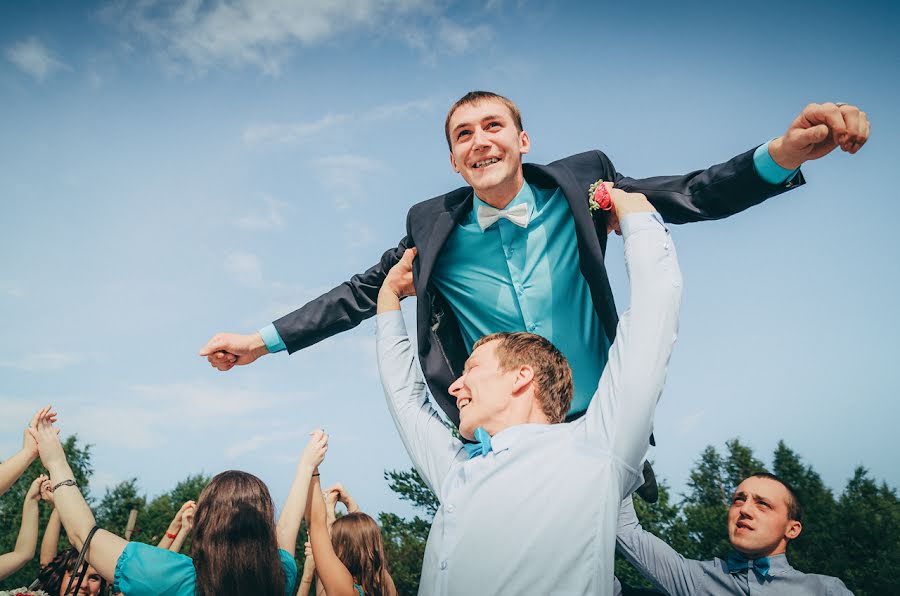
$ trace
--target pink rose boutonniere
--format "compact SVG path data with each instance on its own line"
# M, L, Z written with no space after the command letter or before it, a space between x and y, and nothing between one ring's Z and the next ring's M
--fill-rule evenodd
M609 192L602 179L600 179L592 184L589 189L588 198L589 209L591 213L599 210L608 211L612 211L612 201Z

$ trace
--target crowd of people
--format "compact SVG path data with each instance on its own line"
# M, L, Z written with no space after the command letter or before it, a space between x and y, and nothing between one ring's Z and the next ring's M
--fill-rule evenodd
M728 536L734 551L729 560L689 561L639 526L630 495L656 499L655 477L645 458L679 323L683 277L667 224L725 218L805 183L799 166L839 148L853 155L866 143L870 127L865 113L847 104L809 104L790 125L785 134L721 164L682 176L631 179L618 173L604 154L593 150L546 165L522 164L531 146L517 106L508 98L489 92L471 92L455 103L446 115L445 130L452 166L469 185L412 207L405 237L372 268L253 334L217 333L200 353L222 372L280 351L294 352L376 315L378 365L389 411L415 468L440 501L425 550L419 594L609 594L628 591L613 575L616 548L658 589L669 594L847 594L840 579L797 571L786 560L787 545L802 532L802 505L790 485L760 470L735 487L728 518ZM0 558L0 576L7 575L35 555L38 501L51 501L73 548L52 558L45 583L55 595L78 572L78 583L125 594L306 594L312 589L333 596L375 596L396 594L378 524L358 508L341 484L321 490L318 470L327 452L328 436L313 430L277 521L268 487L250 472L226 471L215 476L194 502L186 503L158 546L131 542L97 525L68 464L58 436L55 413L48 407L38 411L26 432L23 449L0 467L0 490L5 490L38 455L49 476L35 479L23 505L22 527L15 551ZM623 237L631 303L619 318L604 265L611 231ZM400 300L417 295L417 358L400 311ZM294 556L302 519L307 519L309 535L304 567L299 576ZM178 553L192 531L190 557ZM334 507L343 502L349 513L336 519ZM55 548L42 549L42 563Z

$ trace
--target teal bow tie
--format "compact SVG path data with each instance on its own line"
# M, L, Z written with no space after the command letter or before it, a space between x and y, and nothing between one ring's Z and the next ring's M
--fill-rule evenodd
M728 573L734 573L746 570L753 569L756 573L762 577L767 577L770 569L770 562L767 556L755 560L751 560L738 553L733 552L728 555L727 563Z
M484 456L492 450L491 443L491 438L487 431L482 427L477 427L474 433L475 443L470 443L464 444L464 447L471 459L479 455Z

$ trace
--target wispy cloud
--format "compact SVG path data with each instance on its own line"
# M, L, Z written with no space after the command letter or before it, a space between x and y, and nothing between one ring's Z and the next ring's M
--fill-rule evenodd
M250 125L244 130L243 137L244 142L249 145L287 144L301 141L349 122L353 122L356 125L367 122L373 122L430 112L435 104L429 99L415 100L381 105L353 113L329 113L313 121L257 124Z
M260 259L255 255L244 252L235 252L228 255L225 261L224 266L227 273L236 281L240 284L249 287L259 287L263 281L262 268Z
M285 222L282 213L284 203L269 196L265 196L261 198L263 204L260 209L248 212L238 216L233 220L233 224L237 227L245 230L258 231L263 231L275 229L283 227Z
M30 372L59 370L75 364L85 360L85 356L81 354L62 352L43 352L41 353L28 354L14 359L0 360L0 368L11 368Z
M18 282L9 280L0 280L0 295L4 295L17 298L23 297L26 293L24 285Z
M433 10L433 0L304 0L300 2L285 2L281 0L213 0L207 3L197 0L175 3L158 0L125 0L111 5L101 12L101 17L147 39L173 67L186 65L195 71L203 72L217 65L257 67L266 75L277 76L296 45L310 46L328 41L353 30L376 30L387 22L397 18Z
M349 208L353 200L363 196L366 181L385 168L385 164L378 160L364 156L352 154L345 154L318 158L314 163L328 194L338 209L344 210Z
M6 58L24 72L38 81L42 81L56 71L63 69L70 69L70 67L61 61L35 37L31 37L24 41L21 41L7 48L5 52Z
M225 453L226 457L231 458L236 458L256 451L267 446L280 443L301 444L304 438L304 433L299 430L289 430L285 431L276 431L257 434L237 442L226 448ZM296 457L292 454L291 458L296 459Z
M485 25L481 25L473 27L465 27L449 19L442 19L438 28L438 38L445 48L454 53L464 53L472 49L486 44L492 40L493 32L491 28Z

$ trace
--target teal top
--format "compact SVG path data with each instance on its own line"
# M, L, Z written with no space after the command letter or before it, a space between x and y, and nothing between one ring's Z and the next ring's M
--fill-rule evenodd
M113 591L131 596L195 596L196 572L191 557L138 542L129 542L116 564ZM292 555L285 550L279 549L279 555L286 579L285 595L292 596L296 589L297 566Z
M357 584L354 584L354 588L358 591L359 595L360 596L364 596L364 592L361 586Z

